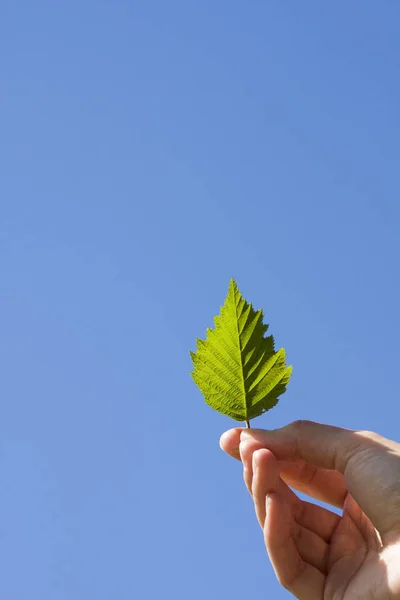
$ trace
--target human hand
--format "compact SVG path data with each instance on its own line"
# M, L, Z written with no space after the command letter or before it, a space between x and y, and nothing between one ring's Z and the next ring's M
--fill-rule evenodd
M237 428L226 432L221 438L221 447L230 455L242 461L245 482L252 496L258 520L263 530L266 547L279 582L300 600L379 600L400 599L400 445L371 432L353 431L307 421L298 421L280 429L271 431ZM290 487L324 502L343 509L342 517L315 504L300 500Z

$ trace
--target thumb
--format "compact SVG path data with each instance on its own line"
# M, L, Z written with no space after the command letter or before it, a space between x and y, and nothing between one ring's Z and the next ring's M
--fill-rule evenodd
M359 432L310 421L299 420L279 429L274 430L246 429L241 432L241 440L254 439L273 452L278 460L302 459L317 467L339 471L344 475L351 458L364 447L368 440Z

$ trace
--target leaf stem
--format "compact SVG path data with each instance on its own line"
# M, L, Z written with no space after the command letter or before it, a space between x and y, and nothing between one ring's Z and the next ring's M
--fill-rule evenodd
M247 420L245 421L246 427L246 428L250 429L250 424L249 420Z

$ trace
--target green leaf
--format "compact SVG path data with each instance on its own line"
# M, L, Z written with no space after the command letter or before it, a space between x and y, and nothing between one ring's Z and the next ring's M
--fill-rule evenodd
M194 368L191 375L203 394L206 402L214 409L238 421L248 422L277 404L279 396L285 392L290 379L292 367L287 367L284 347L275 352L273 336L265 336L269 326L263 323L263 310L256 311L242 296L235 281L231 279L228 293L219 315L214 319L215 329L207 329L206 340L197 339L197 351L191 353Z

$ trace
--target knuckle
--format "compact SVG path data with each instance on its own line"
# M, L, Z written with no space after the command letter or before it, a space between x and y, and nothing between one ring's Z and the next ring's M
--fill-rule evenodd
M296 545L300 544L302 539L303 539L303 529L301 526L297 525L293 527L293 530L292 535Z
M308 485L312 485L316 476L317 472L317 468L313 465L305 461L301 464L300 471L300 478L304 483Z
M378 434L372 431L366 430L362 430L357 432L361 437L366 438L373 441L376 441L381 438L380 437Z
M298 523L302 522L304 518L306 510L307 510L307 504L304 502L297 502L294 508L294 517L297 522Z
M294 421L289 425L293 430L297 432L301 432L305 429L309 428L311 426L312 422L309 420L300 419Z
M291 440L292 452L294 456L298 456L300 454L300 450L301 440L306 437L312 426L312 422L308 420L297 420L290 423L287 427L287 431Z

